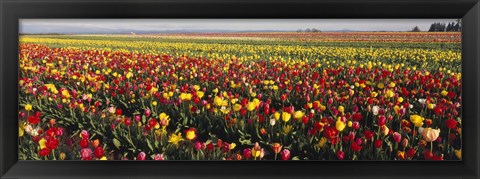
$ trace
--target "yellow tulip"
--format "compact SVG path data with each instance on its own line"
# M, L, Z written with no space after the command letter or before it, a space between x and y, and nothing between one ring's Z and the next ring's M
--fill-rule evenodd
M294 119L298 119L296 120L303 119L301 118L305 115L303 111L296 111L294 114Z
M290 120L291 116L291 114L287 112L282 112L282 119L284 122L288 122Z
M249 102L246 107L247 107L248 112L249 111L251 111L255 110L256 106L254 102Z
M275 120L278 121L280 117L281 114L279 112L275 112L273 115Z
M46 140L47 139L43 138L38 141L40 148L41 149L47 148L46 147Z
M32 109L32 105L31 104L27 104L26 106L25 104L25 110L27 111L31 111Z
M418 115L412 115L410 116L410 120L415 126L416 127L421 127L423 125L423 121L425 120L424 118Z
M237 112L241 110L242 106L239 104L235 104L234 107L233 107L235 112Z
M339 105L337 110L342 113L344 113L345 110L343 106L340 105L340 107Z
M341 132L342 131L343 131L346 126L345 123L340 120L337 120L336 125L336 129Z
M202 98L204 96L204 92L202 91L197 91L196 93L199 98Z

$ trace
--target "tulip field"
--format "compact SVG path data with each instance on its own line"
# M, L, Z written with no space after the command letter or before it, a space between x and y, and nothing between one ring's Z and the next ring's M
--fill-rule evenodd
M461 34L457 32L244 32L240 33L212 33L100 35L19 35L19 77L18 152L20 160L365 160L462 160L462 79Z

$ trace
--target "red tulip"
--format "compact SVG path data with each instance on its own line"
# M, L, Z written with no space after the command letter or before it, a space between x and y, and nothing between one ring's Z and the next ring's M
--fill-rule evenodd
M118 115L122 115L122 110L119 108L117 108L115 114Z
M366 130L364 133L365 139L370 140L371 140L375 133L369 130Z
M58 139L51 137L49 137L46 142L46 147L50 149L56 149L58 147L59 141Z
M89 143L88 139L84 138L86 139L82 139L80 142L80 146L83 148L87 148L89 144Z
M28 118L28 122L33 125L34 125L40 122L40 118L35 116L29 116Z
M413 148L411 148L407 150L407 156L411 158L412 157L414 157L415 153L415 149Z
M457 123L457 121L453 119L449 119L447 120L446 121L446 126L450 129L454 129L456 127Z
M126 126L130 126L131 122L130 118L126 118L125 117L124 122Z
M44 149L39 150L39 155L43 157L48 156L50 153L50 149L46 148L42 148Z
M382 126L384 126L386 123L386 117L383 115L379 115L377 118L377 125Z
M94 149L94 153L95 157L100 158L104 155L104 152L103 147L98 147Z
M381 148L382 146L382 142L383 144L382 140L375 140L374 144L375 148Z
M337 153L337 158L340 160L344 160L344 152L339 150Z
M250 148L245 148L243 151L243 155L245 159L249 159L251 157L252 151Z

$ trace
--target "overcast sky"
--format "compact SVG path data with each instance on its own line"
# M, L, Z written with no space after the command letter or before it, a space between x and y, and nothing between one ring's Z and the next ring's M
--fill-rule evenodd
M298 29L315 28L324 31L354 30L359 31L406 31L418 26L421 30L426 31L433 22L442 22L446 23L456 21L456 19L21 19L19 23L20 25L20 33L120 33L128 31L138 32L159 31L211 32L224 31L294 31Z

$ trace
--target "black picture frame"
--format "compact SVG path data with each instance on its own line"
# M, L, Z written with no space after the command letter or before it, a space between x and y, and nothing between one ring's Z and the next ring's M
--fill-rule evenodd
M0 178L156 178L191 178L195 177L210 178L412 178L480 178L480 144L479 140L480 128L480 51L480 4L478 0L331 0L229 0L204 0L200 1L188 0L137 1L131 0L86 0L82 1L74 0L0 0L0 7L0 44L0 153ZM268 161L165 161L161 162L145 161L18 161L18 129L17 125L18 107L18 27L20 18L462 18L463 27L462 34L463 128L463 160L434 162L424 161L295 161L276 162Z

